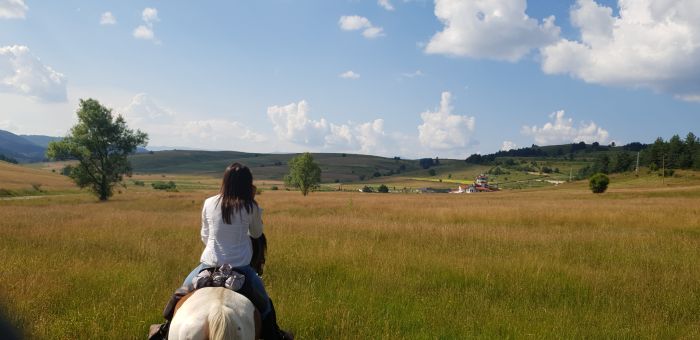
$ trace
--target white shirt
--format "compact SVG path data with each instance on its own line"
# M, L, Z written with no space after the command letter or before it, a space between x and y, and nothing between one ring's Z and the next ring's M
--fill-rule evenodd
M249 265L252 257L252 246L249 236L256 238L261 237L263 230L262 217L262 209L254 204L250 214L243 208L231 217L231 224L226 224L222 217L221 207L219 203L219 195L206 198L202 211L202 219L201 238L205 247L200 259L202 263L212 266L218 266L229 263L233 267Z

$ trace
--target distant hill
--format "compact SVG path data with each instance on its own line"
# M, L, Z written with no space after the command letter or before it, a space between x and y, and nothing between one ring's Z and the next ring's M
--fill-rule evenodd
M41 135L18 135L21 137L35 144L44 148L48 148L48 144L53 141L59 141L63 139L63 137L57 137Z
M45 154L49 143L55 141L60 141L64 137L59 137L40 135L17 135L8 131L0 130L0 160L18 161L20 163L24 163L41 162L46 160ZM146 153L150 151L147 148L138 147L135 153Z
M20 162L37 162L45 159L45 152L46 148L36 144L22 137L7 131L0 130L0 153L6 157L10 157Z
M233 162L239 162L251 168L256 179L282 179L288 172L287 162L298 154L274 154L248 153L232 151L207 151L171 150L132 155L130 159L135 173L169 173L192 174L205 174L217 177L221 175L226 167ZM335 153L313 153L314 159L322 168L322 182L348 182L369 179L378 175L384 176L413 171L421 169L419 161L366 155Z

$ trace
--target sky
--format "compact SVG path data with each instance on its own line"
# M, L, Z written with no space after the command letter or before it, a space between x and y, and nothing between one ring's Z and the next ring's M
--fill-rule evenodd
M149 133L151 148L167 147L256 152L347 152L411 158L427 157L458 158L528 146L569 143L578 141L623 144L635 141L650 143L656 138L700 132L700 0L301 0L255 1L103 0L0 0L0 128L19 134L66 135L77 120L75 113L80 99L93 98L125 117L130 127Z

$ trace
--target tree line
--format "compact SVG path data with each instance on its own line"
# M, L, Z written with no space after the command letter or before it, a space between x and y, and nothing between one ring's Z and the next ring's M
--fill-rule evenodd
M582 142L563 145L542 147L535 145L528 147L498 152L486 155L472 154L465 161L472 164L492 165L498 163L497 158L508 157L531 157L554 158L567 158L572 161L575 155L590 153L594 158L593 163L579 170L578 179L587 178L596 173L620 173L630 171L634 171L637 165L637 153L639 153L639 165L648 167L650 171L658 171L662 169L672 174L675 169L700 169L700 139L690 131L683 140L678 134L666 141L661 137L657 138L653 144L645 144L637 142L633 142L617 148L614 143L604 146L596 142L589 144Z

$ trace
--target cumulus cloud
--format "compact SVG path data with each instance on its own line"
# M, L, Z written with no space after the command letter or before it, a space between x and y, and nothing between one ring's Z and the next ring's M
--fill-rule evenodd
M120 110L120 111L126 118L135 123L171 123L175 115L173 111L163 107L156 102L152 97L145 93L135 95L128 105Z
M133 35L136 39L149 40L153 41L158 44L160 41L156 39L155 34L153 29L154 23L160 21L157 9L153 8L145 8L142 12L142 19L144 24L140 25L133 30Z
M158 13L157 9L153 8L145 8L142 12L142 19L145 23L149 24L153 24L155 22L160 21L159 16L158 18Z
M0 19L24 19L26 15L28 8L24 2L24 0L0 0Z
M390 0L378 0L378 5L389 11L393 11L394 10L394 6L391 4Z
M373 25L370 20L361 16L354 15L350 16L341 16L338 23L340 28L345 31L351 31L362 30L363 36L369 39L377 38L385 35L382 27L378 27Z
M63 102L67 101L66 83L64 75L54 70L49 66L43 64L40 59L32 54L27 46L17 45L0 47L0 92L15 93L31 97L44 102Z
M209 120L197 120L187 121L183 124L180 131L185 139L193 139L211 145L219 145L219 147L227 147L232 150L236 148L231 144L232 139L258 143L268 141L264 135L255 132L240 122L220 119L211 119Z
M504 140L500 149L502 151L507 151L518 148L517 147L517 146L514 142L506 140L505 141Z
M603 143L607 142L609 135L608 131L599 126L593 122L588 123L580 122L579 126L575 127L571 118L565 118L565 112L561 110L548 115L552 121L548 122L541 127L533 126L523 126L521 132L525 135L533 137L536 143L542 145L577 142L582 141L588 143L596 142Z
M151 144L167 146L194 146L204 148L232 150L241 150L246 147L251 147L252 143L257 143L267 141L267 137L253 130L249 127L235 120L219 118L215 119L192 119L165 107L150 95L141 93L134 96L129 104L118 110L132 126L149 132Z
M475 118L461 115L452 115L453 109L451 105L451 92L443 92L441 96L440 107L435 112L427 111L420 114L424 123L418 126L420 143L425 147L432 149L443 150L466 146L469 144L471 135L475 128Z
M525 14L527 0L501 0L479 1L449 0L436 0L434 13L444 26L443 30L434 35L425 48L425 52L431 54L441 54L454 56L503 60L514 62L520 59L534 49L543 47L556 41L560 33L560 28L554 24L554 16L547 17L541 23Z
M649 88L656 91L671 93L682 100L692 100L700 97L700 2L696 0L618 0L619 15L615 16L611 8L590 0L577 0L570 13L572 25L580 31L580 40L561 39L541 50L543 72L550 74L568 74L589 83L618 86Z
M345 72L340 74L339 77L345 79L356 79L360 78L360 74L356 73L351 70L349 70Z
M280 139L296 143L311 145L322 145L325 140L325 136L329 128L328 123L325 119L313 120L308 117L309 107L308 103L304 100L297 103L292 103L282 106L269 106L266 113L273 124L273 129Z
M302 101L285 105L268 107L268 115L278 139L284 141L306 146L318 150L352 152L358 152L368 154L387 154L389 150L395 143L395 137L384 130L384 119L377 119L362 123L349 122L340 124L330 123L324 118L317 120L311 119L308 114L310 110L309 105L306 101Z
M144 25L139 25L138 27L134 29L133 34L134 37L138 39L149 40L154 40L155 36L153 31L152 28L148 27Z
M114 15L111 12L107 11L102 14L100 18L100 24L103 25L112 25L116 24L116 19Z

